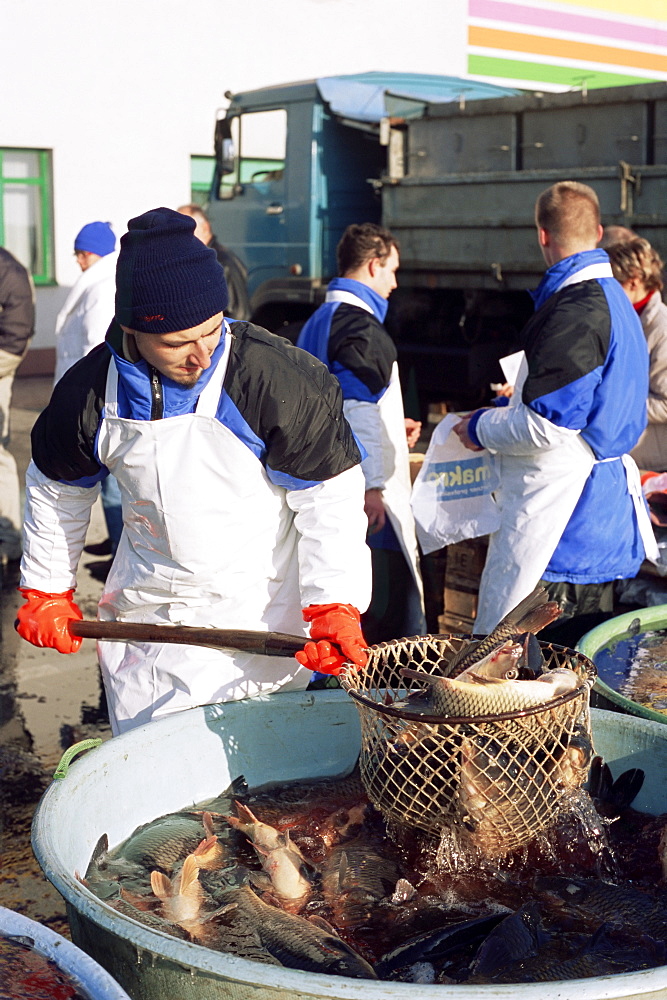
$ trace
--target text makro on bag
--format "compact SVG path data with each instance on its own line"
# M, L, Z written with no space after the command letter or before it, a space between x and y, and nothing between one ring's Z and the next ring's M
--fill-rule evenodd
M411 501L419 543L425 554L463 540L493 533L500 526L500 513L490 493L497 488L499 482L494 457L486 450L472 451L464 447L452 428L462 418L456 414L447 414L434 431L421 469L414 484Z

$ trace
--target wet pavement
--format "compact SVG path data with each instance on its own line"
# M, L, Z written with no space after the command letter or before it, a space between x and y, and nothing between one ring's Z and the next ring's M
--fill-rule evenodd
M38 649L20 639L12 626L22 598L16 589L18 581L14 567L4 567L1 596L0 715L0 903L69 937L64 902L43 875L30 845L30 824L39 799L49 783L64 750L80 740L93 737L110 738L110 732L101 702L101 685L94 642L85 639L81 651L67 657L55 651ZM50 396L50 378L21 378L15 381L11 419L12 451L16 458L21 483L30 457L29 430ZM85 618L94 618L102 584L91 577L85 566L99 557L84 555L78 572L76 600ZM107 535L101 506L98 501L94 509L86 544L101 542Z

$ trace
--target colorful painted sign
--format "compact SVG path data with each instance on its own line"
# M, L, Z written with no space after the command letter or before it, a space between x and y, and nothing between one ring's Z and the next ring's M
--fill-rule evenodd
M570 0L526 3L501 0L468 0L468 73L497 82L499 78L521 87L557 90L594 88L634 83L667 80L667 0L589 0L586 5Z

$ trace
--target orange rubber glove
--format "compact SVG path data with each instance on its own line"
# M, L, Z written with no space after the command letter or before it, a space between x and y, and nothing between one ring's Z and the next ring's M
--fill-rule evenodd
M303 651L295 654L297 661L302 665L313 671L335 675L340 674L343 664L351 661L359 667L365 666L367 661L367 644L361 631L360 622L360 615L357 609L350 605L336 604L312 605L302 611L304 620L311 623L310 635L313 641L306 644ZM333 642L338 646L341 652L331 646Z
M19 587L20 592L27 602L18 609L15 627L20 636L36 646L54 648L64 654L79 651L83 640L70 634L68 626L69 621L80 620L84 617L79 608L72 600L74 589L64 593L52 594Z

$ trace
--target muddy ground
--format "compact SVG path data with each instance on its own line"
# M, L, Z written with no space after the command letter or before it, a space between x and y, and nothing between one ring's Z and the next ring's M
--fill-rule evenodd
M14 567L4 567L1 596L0 714L0 904L44 924L69 937L64 901L43 875L30 845L30 827L37 802L49 783L64 750L80 739L93 737L110 738L110 732L101 702L101 687L94 642L86 639L79 653L67 657L55 651L37 649L19 638L13 627L16 611L22 599L16 588L18 581ZM51 380L47 378L24 378L15 380L12 414L12 450L17 460L21 483L29 458L29 430L50 396ZM77 599L85 618L94 618L102 584L93 579L84 565L100 557L84 555L78 574ZM107 536L101 505L95 505L87 542L96 544Z

